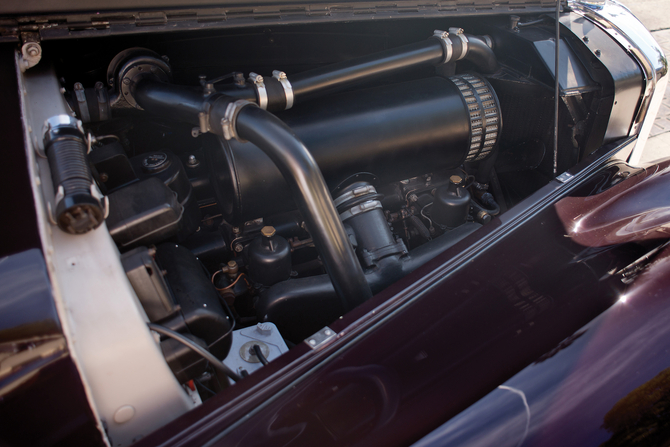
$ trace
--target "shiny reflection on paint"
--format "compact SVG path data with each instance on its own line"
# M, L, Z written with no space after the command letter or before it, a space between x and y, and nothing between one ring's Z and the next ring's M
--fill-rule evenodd
M507 390L513 393L518 395L522 399L526 413L526 423L525 430L521 439L517 445L517 447L521 446L525 440L528 434L530 424L531 416L531 412L524 392L523 391L507 386L501 385L497 388Z
M622 402L638 399L640 392L662 380L670 379L670 374L663 375L663 371L670 367L670 290L670 249L665 249L638 277L616 304L577 332L570 343L562 342L555 353L527 367L498 388L418 442L415 446L540 446L544 447L625 445L634 426L621 430L621 424L612 423L613 414L619 414ZM510 388L522 392L528 402L528 409L509 400ZM667 424L663 420L653 426L657 439L663 439L661 431ZM652 446L663 444L651 441L644 433L641 445ZM527 436L523 438L523 426L532 413ZM634 419L637 410L626 407L626 417ZM656 414L657 401L651 411L639 411L641 415Z

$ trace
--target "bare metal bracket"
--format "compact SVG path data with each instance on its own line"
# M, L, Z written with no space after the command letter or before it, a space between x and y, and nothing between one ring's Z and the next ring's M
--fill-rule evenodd
M320 330L316 333L304 340L311 349L316 350L326 345L335 338L336 334L333 330L326 326Z
M573 177L573 175L568 173L569 172L565 172L556 177L556 180L562 183L566 183L570 181Z
M22 33L21 39L23 43L21 49L21 54L19 64L21 72L24 72L28 69L36 65L40 62L42 55L42 49L39 40L39 35L35 33Z

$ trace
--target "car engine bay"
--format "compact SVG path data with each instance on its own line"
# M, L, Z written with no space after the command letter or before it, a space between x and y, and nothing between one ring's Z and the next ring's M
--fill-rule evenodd
M627 77L625 87L575 32L564 32L559 49L570 70L560 81L558 145L554 147L554 19L543 16L459 18L445 25L445 19L333 23L146 34L42 42L44 75L61 90L46 95L23 86L33 105L62 94L68 107L50 118L35 143L48 161L53 189L50 219L68 235L84 234L105 224L119 254L119 260L153 331L161 333L160 350L175 379L199 403L230 386L227 376L239 381L304 340L311 344L332 322L480 229L603 145L628 135L642 90L641 72L629 57L620 62Z

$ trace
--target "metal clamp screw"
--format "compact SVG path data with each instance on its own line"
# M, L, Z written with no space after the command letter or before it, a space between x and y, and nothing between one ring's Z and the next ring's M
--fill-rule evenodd
M228 104L224 116L221 120L222 131L224 139L229 140L234 138L241 142L244 142L238 136L235 129L237 116L242 108L252 103L245 100L239 100Z
M263 110L267 110L268 98L267 91L265 86L263 77L257 73L251 72L249 74L249 79L254 85L256 89L258 100L258 104Z
M286 105L285 110L290 109L293 105L294 99L294 95L292 87L288 79L286 74L282 71L274 70L273 73L273 78L277 79L281 84L284 90L286 101Z
M461 28L449 28L449 32L450 34L454 34L458 36L462 42L462 46L461 53L457 60L459 60L463 59L466 55L468 51L468 47L469 41L465 34L464 35L464 30Z
M439 39L443 47L444 53L444 58L442 63L446 63L450 61L453 54L453 45L449 37L449 33L445 31L439 30L434 30L434 33L432 37Z

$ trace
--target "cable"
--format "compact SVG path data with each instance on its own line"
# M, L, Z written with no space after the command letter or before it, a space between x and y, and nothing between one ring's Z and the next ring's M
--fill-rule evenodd
M221 295L217 293L220 300L228 314L229 319L233 321L230 329L221 337L214 343L230 335L234 330L236 326L236 320L235 316L225 300ZM198 257L198 261L199 261L202 268L209 278L210 275L209 271L202 261ZM222 273L222 270L217 270L211 277L212 284L214 285L214 279L218 273ZM222 291L226 289L217 289L215 285L214 287L217 291L221 290ZM233 283L230 287L231 287L235 284Z
M194 383L195 382L201 387L205 390L212 394L212 396L216 395L216 392L215 392L206 386L198 379L194 379Z
M433 202L431 202L423 207L420 211L421 216L428 220L430 223L430 228L433 228L434 224L432 220L425 214L424 215L424 210L428 207L433 205Z
M523 27L535 25L542 23L548 17L542 17L542 18L535 20L523 23L521 22L517 23L517 25L516 26L520 28Z
M558 171L558 141L559 119L560 89L560 80L559 75L560 71L559 67L560 63L560 55L559 51L560 43L560 22L561 0L556 0L556 11L555 26L556 24L555 33L556 33L555 40L555 90L554 113L554 139L553 143L554 147L553 154L553 177L556 178Z
M240 273L237 279L231 284L223 288L214 288L218 291L224 291L229 289L233 287L242 277L247 276L243 273ZM221 269L212 276L212 282L214 282L214 280L215 276L219 273L221 273ZM249 285L248 281L244 278L247 283L247 285Z
M173 339L183 344L210 362L214 368L226 375L236 382L242 379L241 377L224 364L207 350L181 334L178 333L161 325L151 323L147 323L149 329L160 334Z
M261 349L259 345L256 344L252 346L252 351L263 365L267 365L269 363L268 361L263 354Z

